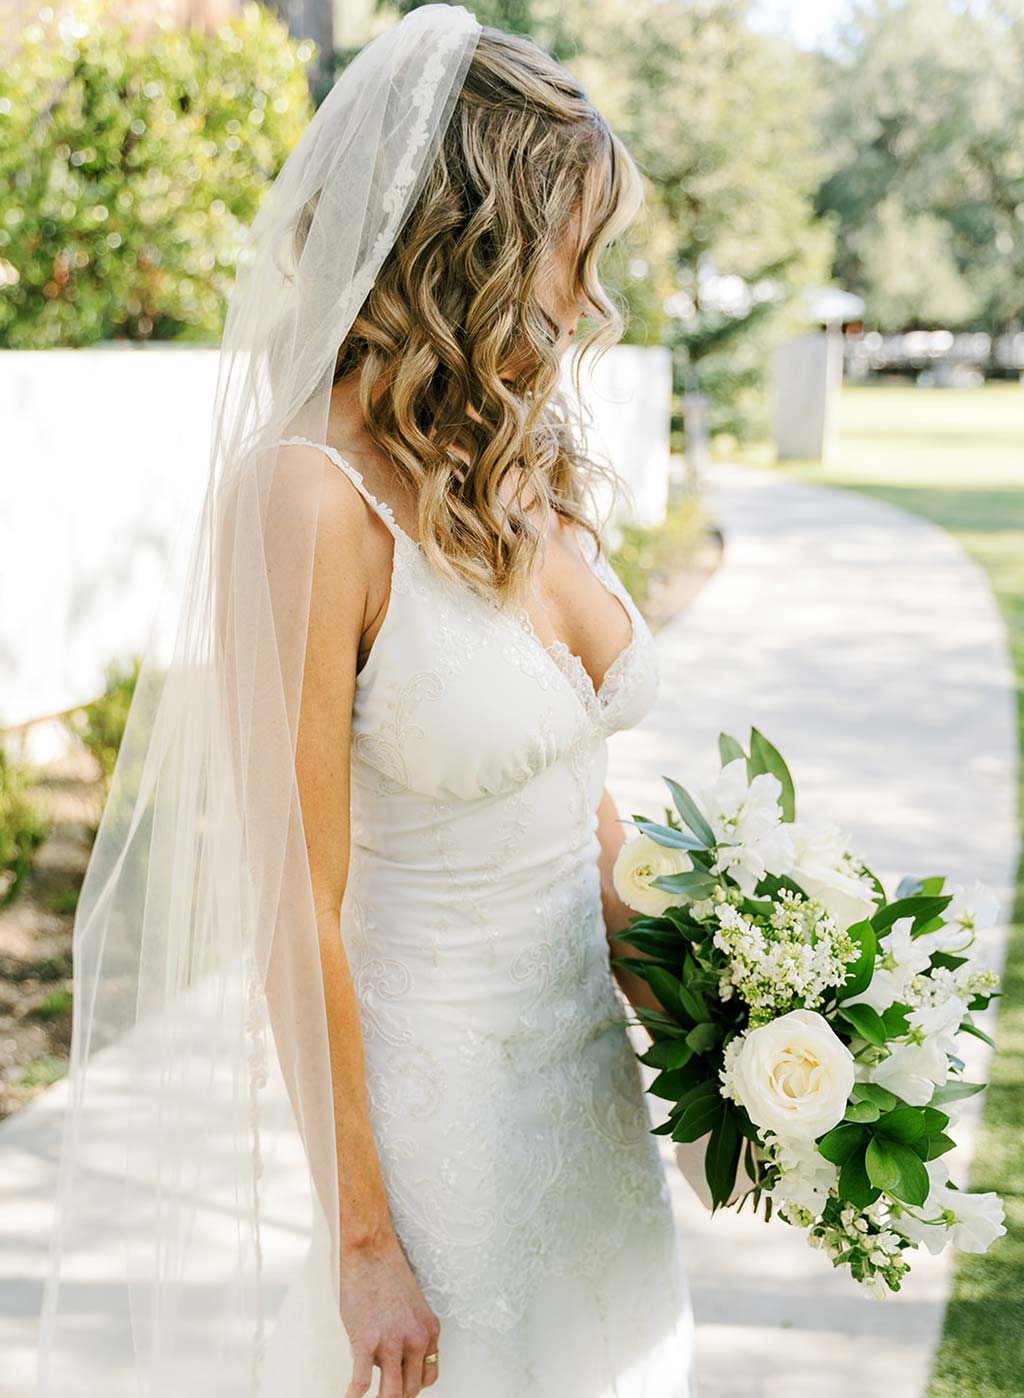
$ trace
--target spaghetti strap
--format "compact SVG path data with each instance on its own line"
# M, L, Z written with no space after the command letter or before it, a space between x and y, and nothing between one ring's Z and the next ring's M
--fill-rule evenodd
M397 522L390 505L374 496L365 485L362 474L333 447L323 442L316 442L301 436L278 439L278 445L302 444L314 447L320 450L351 479L363 497L371 507L383 520L393 535L417 546L417 542L408 535Z

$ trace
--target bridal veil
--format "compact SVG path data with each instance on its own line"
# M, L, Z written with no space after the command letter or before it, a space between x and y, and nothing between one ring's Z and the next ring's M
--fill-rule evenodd
M318 932L296 783L295 752L322 470L282 463L275 443L288 434L324 441L336 356L426 179L471 60L481 25L462 5L426 4L372 41L343 72L289 156L263 203L242 248L220 353L208 472L170 654L147 651L78 906L74 930L73 1038L55 1217L40 1323L39 1398L238 1396L258 1393L266 1340L289 1276L267 1266L267 1239L291 1232L293 1258L309 1240L317 1208L327 1220L335 1301L338 1295L339 1181L346 1146L336 1138Z

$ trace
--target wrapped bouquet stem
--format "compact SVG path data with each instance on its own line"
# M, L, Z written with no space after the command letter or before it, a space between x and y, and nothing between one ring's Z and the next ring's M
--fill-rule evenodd
M747 752L731 735L719 735L720 775L694 796L672 778L664 777L673 801L662 822L632 815L638 833L622 846L613 869L618 896L637 914L616 938L640 954L614 959L647 981L660 1008L635 1011L653 1041L640 1060L658 1072L648 1090L671 1105L667 1120L654 1129L677 1143L679 1165L711 1208L751 1206L768 1218L774 1210L877 1296L898 1290L917 1246L984 1251L1005 1229L999 1196L963 1192L952 1183L943 1157L954 1146L957 1104L984 1086L963 1079L962 1034L990 1041L974 1018L998 992L998 977L975 959L976 932L997 919L996 901L983 883L947 888L945 876L903 879L892 900L834 822L796 820L794 784L780 752L754 727Z

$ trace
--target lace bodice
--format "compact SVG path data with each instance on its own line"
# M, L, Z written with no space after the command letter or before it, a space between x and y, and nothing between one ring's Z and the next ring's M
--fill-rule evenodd
M514 1326L543 1277L567 1272L597 1275L642 1218L663 1220L669 1208L664 1176L613 976L601 907L596 810L606 776L608 735L641 719L655 699L658 675L653 638L641 613L607 559L580 533L589 565L629 614L632 635L596 689L582 662L563 642L542 645L525 612L504 610L439 574L384 501L374 499L357 470L328 445L316 444L349 478L394 535L391 589L386 614L356 681L352 720L352 854L341 927L360 1006L371 1114L396 1226L436 1313L498 1333Z

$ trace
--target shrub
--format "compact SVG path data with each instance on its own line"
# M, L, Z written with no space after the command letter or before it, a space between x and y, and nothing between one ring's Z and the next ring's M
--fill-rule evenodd
M129 710L139 676L141 657L135 655L126 668L114 660L105 668L105 689L101 696L64 716L64 720L71 733L91 752L100 767L105 791L109 789Z
M34 853L48 833L49 823L29 793L29 780L25 772L14 765L0 746L0 907L7 906L15 900L29 871Z
M117 19L103 0L82 0L72 12L47 9L35 15L0 71L0 345L10 348L80 346L107 339L218 340L240 242L260 203L313 111L305 69L316 45L292 41L282 20L253 2L212 34L153 18L141 29L135 16Z

